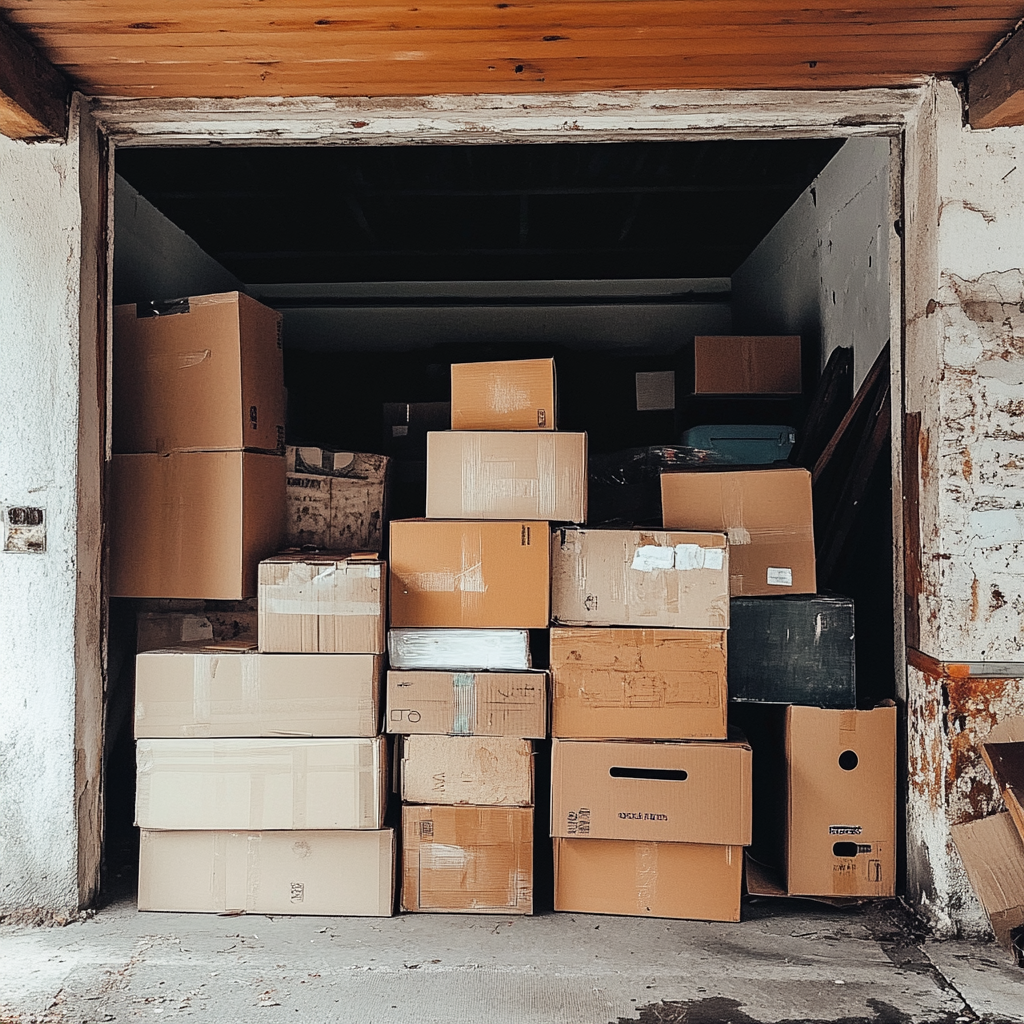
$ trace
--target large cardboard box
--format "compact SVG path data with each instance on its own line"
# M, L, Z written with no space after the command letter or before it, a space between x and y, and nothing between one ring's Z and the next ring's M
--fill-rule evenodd
M533 808L521 807L433 806L404 806L403 811L403 875L400 902L403 911L497 914L533 914Z
M452 407L451 426L453 430L491 430L502 431L543 430L552 431L556 429L556 379L554 359L533 359L527 360L457 363L451 365L451 385Z
M801 393L801 336L696 336L695 341L695 394L722 394L797 395Z
M252 448L273 451L283 451L285 402L280 314L243 294L234 292L189 297L153 307L117 306L114 311L113 446L116 453L129 453Z
M382 654L385 649L385 632L387 565L374 554L314 553L285 552L261 562L259 566L259 647L262 652L305 653Z
M695 742L667 742L585 741L553 739L552 748L551 837L563 838L617 839L744 846L751 842L751 749L744 741Z
M142 739L137 742L136 824L143 829L178 830L381 829L387 796L386 748L383 736L372 739L308 739L262 738Z
M493 737L427 735L407 735L402 738L401 779L401 794L404 802L412 803L453 805L457 804L527 806L534 803L534 780L533 747L529 740L505 736Z
M555 911L690 919L731 922L739 921L744 859L742 846L612 840L559 838L554 840Z
M394 900L395 835L393 829L336 831L332 830L228 832L222 831L141 831L140 842L138 909L144 911L352 916L392 916Z
M729 627L729 560L725 534L561 528L552 532L551 612L554 623L576 626L630 626L708 629Z
M258 562L279 548L283 530L285 491L285 461L282 456L238 451L114 455L110 465L110 595L116 597L237 600L256 596Z
M386 728L388 733L407 734L441 734L475 736L505 736L539 739L547 738L547 672L514 672L392 671L387 672L387 699Z
M467 629L399 628L389 630L388 637L389 662L392 668L406 670L497 671L524 671L531 668L530 635L527 629Z
M815 593L816 574L810 473L800 467L754 470L668 472L661 477L663 522L666 529L723 531L729 539L730 591L733 597Z
M548 432L449 431L428 433L426 517L433 519L487 519L538 520L577 523L585 522L587 503L587 439L584 433Z
M545 628L549 621L550 566L549 527L543 522L403 520L390 523L391 625L398 627L429 626L467 628Z
M135 738L300 736L319 737L373 737L379 732L382 658L374 655L268 654L222 647L181 647L138 654L136 662Z
M722 630L699 630L604 628L553 628L550 632L550 666L552 682L552 736L567 738L680 739L725 739L727 735L727 675L726 632Z

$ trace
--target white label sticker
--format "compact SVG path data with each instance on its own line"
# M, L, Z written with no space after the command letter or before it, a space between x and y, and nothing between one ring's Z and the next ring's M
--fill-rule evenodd
M792 568L768 567L767 572L767 584L777 586L793 586Z
M675 546L675 566L677 570L683 571L704 568L704 549L695 544L680 544Z
M674 563L675 555L673 548L653 545L645 545L638 548L635 552L631 567L632 569L644 572L652 572L659 569L671 569Z
M720 548L704 548L704 568L718 571L722 570L724 562L724 549Z

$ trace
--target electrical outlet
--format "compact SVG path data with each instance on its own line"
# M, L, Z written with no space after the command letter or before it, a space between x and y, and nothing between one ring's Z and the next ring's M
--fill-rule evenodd
M6 508L4 515L4 551L14 553L44 553L46 549L46 536L45 513L43 508L23 506L12 506Z

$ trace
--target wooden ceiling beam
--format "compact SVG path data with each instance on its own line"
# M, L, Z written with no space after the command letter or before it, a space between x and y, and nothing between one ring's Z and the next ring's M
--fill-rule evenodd
M66 79L32 46L0 18L0 133L15 140L66 139L68 126L68 107L70 91Z
M980 129L1024 125L1024 28L1020 27L978 66L967 74L968 117L971 127Z

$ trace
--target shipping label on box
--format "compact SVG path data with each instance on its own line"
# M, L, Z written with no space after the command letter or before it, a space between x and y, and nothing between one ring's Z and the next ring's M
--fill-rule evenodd
M556 429L556 381L554 359L452 363L451 372L452 412L451 423L452 430L474 430L519 431L541 430L552 431Z
M403 878L401 890L401 910L408 911L502 914L533 914L533 807L441 806L403 806Z
M541 522L493 522L407 520L392 522L390 529L391 623L395 627L545 628L549 621L550 559L548 524Z
M401 790L403 802L414 803L532 806L534 773L532 744L529 740L510 737L487 737L408 735L402 739Z
M550 665L552 684L552 736L567 738L725 739L727 734L726 631L720 630L597 628L552 628L550 632Z
M696 336L695 341L695 394L726 394L799 395L801 391L801 336Z
M729 627L729 555L724 534L561 528L552 532L552 621L565 625L588 626L631 626L711 629Z
M530 635L527 629L450 629L406 627L388 630L388 648L390 665L395 669L410 670L497 671L527 671L531 666Z

